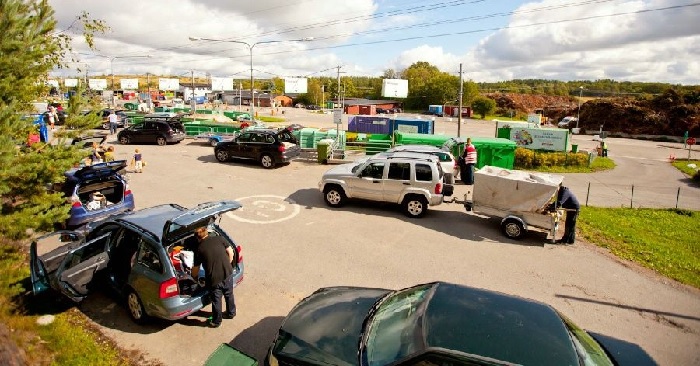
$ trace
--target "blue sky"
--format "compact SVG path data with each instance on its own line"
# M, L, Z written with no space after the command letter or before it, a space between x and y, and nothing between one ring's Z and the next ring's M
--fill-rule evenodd
M207 0L150 1L124 0L118 2L63 0L49 0L55 8L60 30L67 27L83 9L93 17L106 21L112 30L97 37L98 52L87 49L77 28L73 31L75 56L81 61L73 66L92 76L127 74L185 75L194 72L198 75L240 78L249 77L249 48L236 42L258 43L253 49L255 78L332 75L335 66L342 65L343 75L380 76L385 69L401 70L418 61L426 61L447 72L457 72L460 63L464 64L465 78L477 81L493 81L527 78L578 80L612 79L616 80L700 84L700 3L693 0L455 0L283 0L237 1ZM189 36L228 41L226 42L190 41ZM79 74L75 70L55 72L62 75ZM309 37L315 38L309 42L297 41Z

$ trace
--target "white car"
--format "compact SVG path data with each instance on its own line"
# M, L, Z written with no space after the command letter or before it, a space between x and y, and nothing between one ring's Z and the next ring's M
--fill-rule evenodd
M439 162L445 175L445 183L450 184L454 184L455 181L460 172L458 163L451 153L434 146L426 145L409 144L407 145L398 145L388 150L387 152L408 152L433 155L439 157Z
M560 128L570 128L574 127L574 126L578 120L576 117L568 116L562 119L557 125Z

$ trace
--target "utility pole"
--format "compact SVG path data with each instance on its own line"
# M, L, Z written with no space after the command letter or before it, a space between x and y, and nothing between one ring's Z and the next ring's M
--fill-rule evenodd
M340 106L341 114L342 115L343 106L340 103L340 73L341 65L337 65L337 100ZM337 126L336 137L336 142L339 148L340 146L340 123L339 123L335 126Z
M337 92L336 97L339 104L340 102L340 88L341 84L340 73L341 65L337 66ZM341 107L342 109L342 106Z
M191 99L190 103L191 105L192 113L195 113L196 111L196 103L194 89L195 91L194 78L194 70L191 70Z
M459 68L459 93L458 122L458 126L457 133L458 137L461 137L462 114L463 85L462 70L462 63L460 63Z

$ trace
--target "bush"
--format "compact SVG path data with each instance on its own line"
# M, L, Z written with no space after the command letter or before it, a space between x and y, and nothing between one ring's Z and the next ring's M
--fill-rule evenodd
M574 166L587 167L589 163L589 155L584 152L571 153L535 151L524 148L518 147L515 152L515 160L514 165L516 169L527 169L543 167L566 166Z

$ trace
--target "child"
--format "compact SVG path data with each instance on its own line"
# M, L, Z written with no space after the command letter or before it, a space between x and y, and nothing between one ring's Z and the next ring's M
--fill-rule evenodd
M140 173L141 173L143 168L142 161L142 154L141 154L139 149L137 148L136 147L134 156L133 156L131 164L135 166L135 172Z
M104 161L106 162L110 162L115 160L114 157L114 146L109 146L107 150L104 154Z

